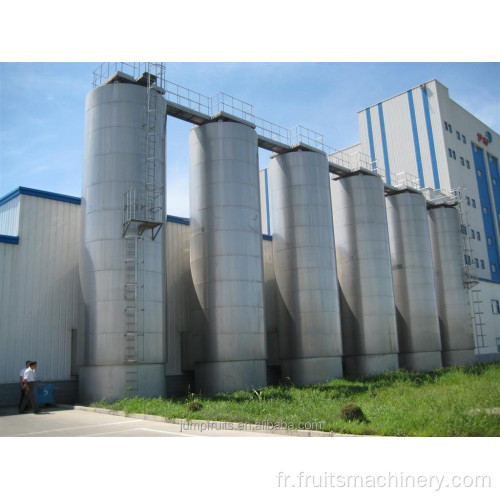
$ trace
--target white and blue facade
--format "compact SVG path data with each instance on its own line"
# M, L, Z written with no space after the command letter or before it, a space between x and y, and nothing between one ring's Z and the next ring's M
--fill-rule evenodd
M462 195L463 224L462 232L468 237L464 252L464 263L473 281L478 283L470 289L471 312L476 331L476 354L486 358L500 352L500 225L500 179L499 174L500 136L488 126L451 99L447 88L435 79L368 107L358 112L360 143L343 151L351 153L358 151L370 157L373 167L385 180L387 184L396 184L403 175L411 178L420 189L430 188L447 194L460 188Z

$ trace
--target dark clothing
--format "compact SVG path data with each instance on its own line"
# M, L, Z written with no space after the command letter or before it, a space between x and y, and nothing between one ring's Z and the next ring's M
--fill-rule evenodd
M20 400L18 406L19 413L21 411L21 407L24 397L26 391L25 390L21 385L21 389Z
M35 386L35 382L28 382L29 390L26 390L23 397L19 410L20 413L24 412L28 404L29 403L35 412L37 411L35 399L35 395L34 390Z

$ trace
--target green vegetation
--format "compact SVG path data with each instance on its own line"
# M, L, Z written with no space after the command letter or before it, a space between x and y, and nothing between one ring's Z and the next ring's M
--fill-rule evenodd
M299 424L316 423L321 425L305 428L352 434L386 435L397 436L500 436L500 416L494 408L500 408L500 363L485 363L469 367L449 368L437 370L430 373L418 373L401 370L370 378L333 380L327 383L298 388L291 384L272 386L263 389L210 396L191 394L184 398L162 399L129 398L111 403L100 401L91 406L133 413L157 415L173 419L178 418L217 421L248 422L262 425L262 422L282 422L297 429ZM347 404L352 410L356 405L360 410L353 410L358 417L344 419L340 412Z

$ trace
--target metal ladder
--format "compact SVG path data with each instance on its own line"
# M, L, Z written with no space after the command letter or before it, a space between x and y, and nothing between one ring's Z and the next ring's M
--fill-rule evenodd
M481 289L476 289L472 291L472 295L474 323L476 336L476 346L478 350L478 354L480 354L480 349L486 347L485 342L485 338L486 336L483 331L483 327L485 324L483 321L483 312L481 311L481 307L482 301L480 298Z
M124 359L126 367L126 388L127 396L133 396L138 394L137 353L138 313L139 283L138 279L139 269L138 255L139 251L139 243L142 238L136 234L127 234L124 238L124 252L125 274L124 296L125 306L125 348Z
M143 233L146 229L150 229L153 240L163 225L161 220L163 207L162 200L163 186L157 186L156 171L160 162L157 135L158 94L156 84L159 77L162 82L164 69L162 64L147 63L146 71L136 80L145 85L147 93L145 163L143 163L144 173L144 191L132 188L125 194L124 211L124 260L126 277L124 286L125 316L125 350L124 359L126 367L126 389L128 397L138 395L138 363L140 362L138 348L139 340L144 341L144 279L143 270L144 258L142 245L144 240Z
M146 149L145 188L146 194L145 198L146 208L146 219L150 221L155 221L155 216L156 190L157 190L156 181L157 153L157 132L156 128L157 120L157 93L151 88L153 82L151 73L147 72L147 107L146 130Z
M470 266L472 265L472 254L473 252L470 243L470 226L468 220L467 210L463 208L464 189L460 188L455 191L457 202L457 208L459 215L460 223L461 245L464 256L468 255L471 260L471 264L467 264L464 258L463 265L463 277L464 287L468 289L473 287L478 284L478 280L472 278L470 270ZM465 231L461 229L465 227Z

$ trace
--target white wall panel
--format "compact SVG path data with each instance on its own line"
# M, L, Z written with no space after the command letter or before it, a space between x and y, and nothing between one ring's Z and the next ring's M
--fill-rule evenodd
M18 236L19 225L20 197L18 196L1 205L0 206L0 235Z
M361 152L369 157L371 157L369 142L369 138L367 120L367 114L365 110L358 112L358 121L360 136L361 143L359 148Z
M17 382L19 371L26 359L36 359L38 363L38 377L43 380L62 380L70 378L71 366L71 329L79 330L78 319L78 307L80 299L78 268L80 205L30 196L21 195L20 206L19 245L0 244L0 272L1 276L0 317L0 383Z
M397 179L396 174L400 172L406 172L418 179L418 172L412 128L410 110L408 100L408 96L405 92L390 100L383 103L384 120L391 175L394 181Z
M444 130L444 122L441 115L439 100L442 86L438 86L436 80L426 84L429 107L429 113L432 126L438 171L440 184L440 188L449 191L451 187L448 172L448 155L447 148L445 143L444 134L447 134L447 138L452 137L455 132L454 130L452 135Z

